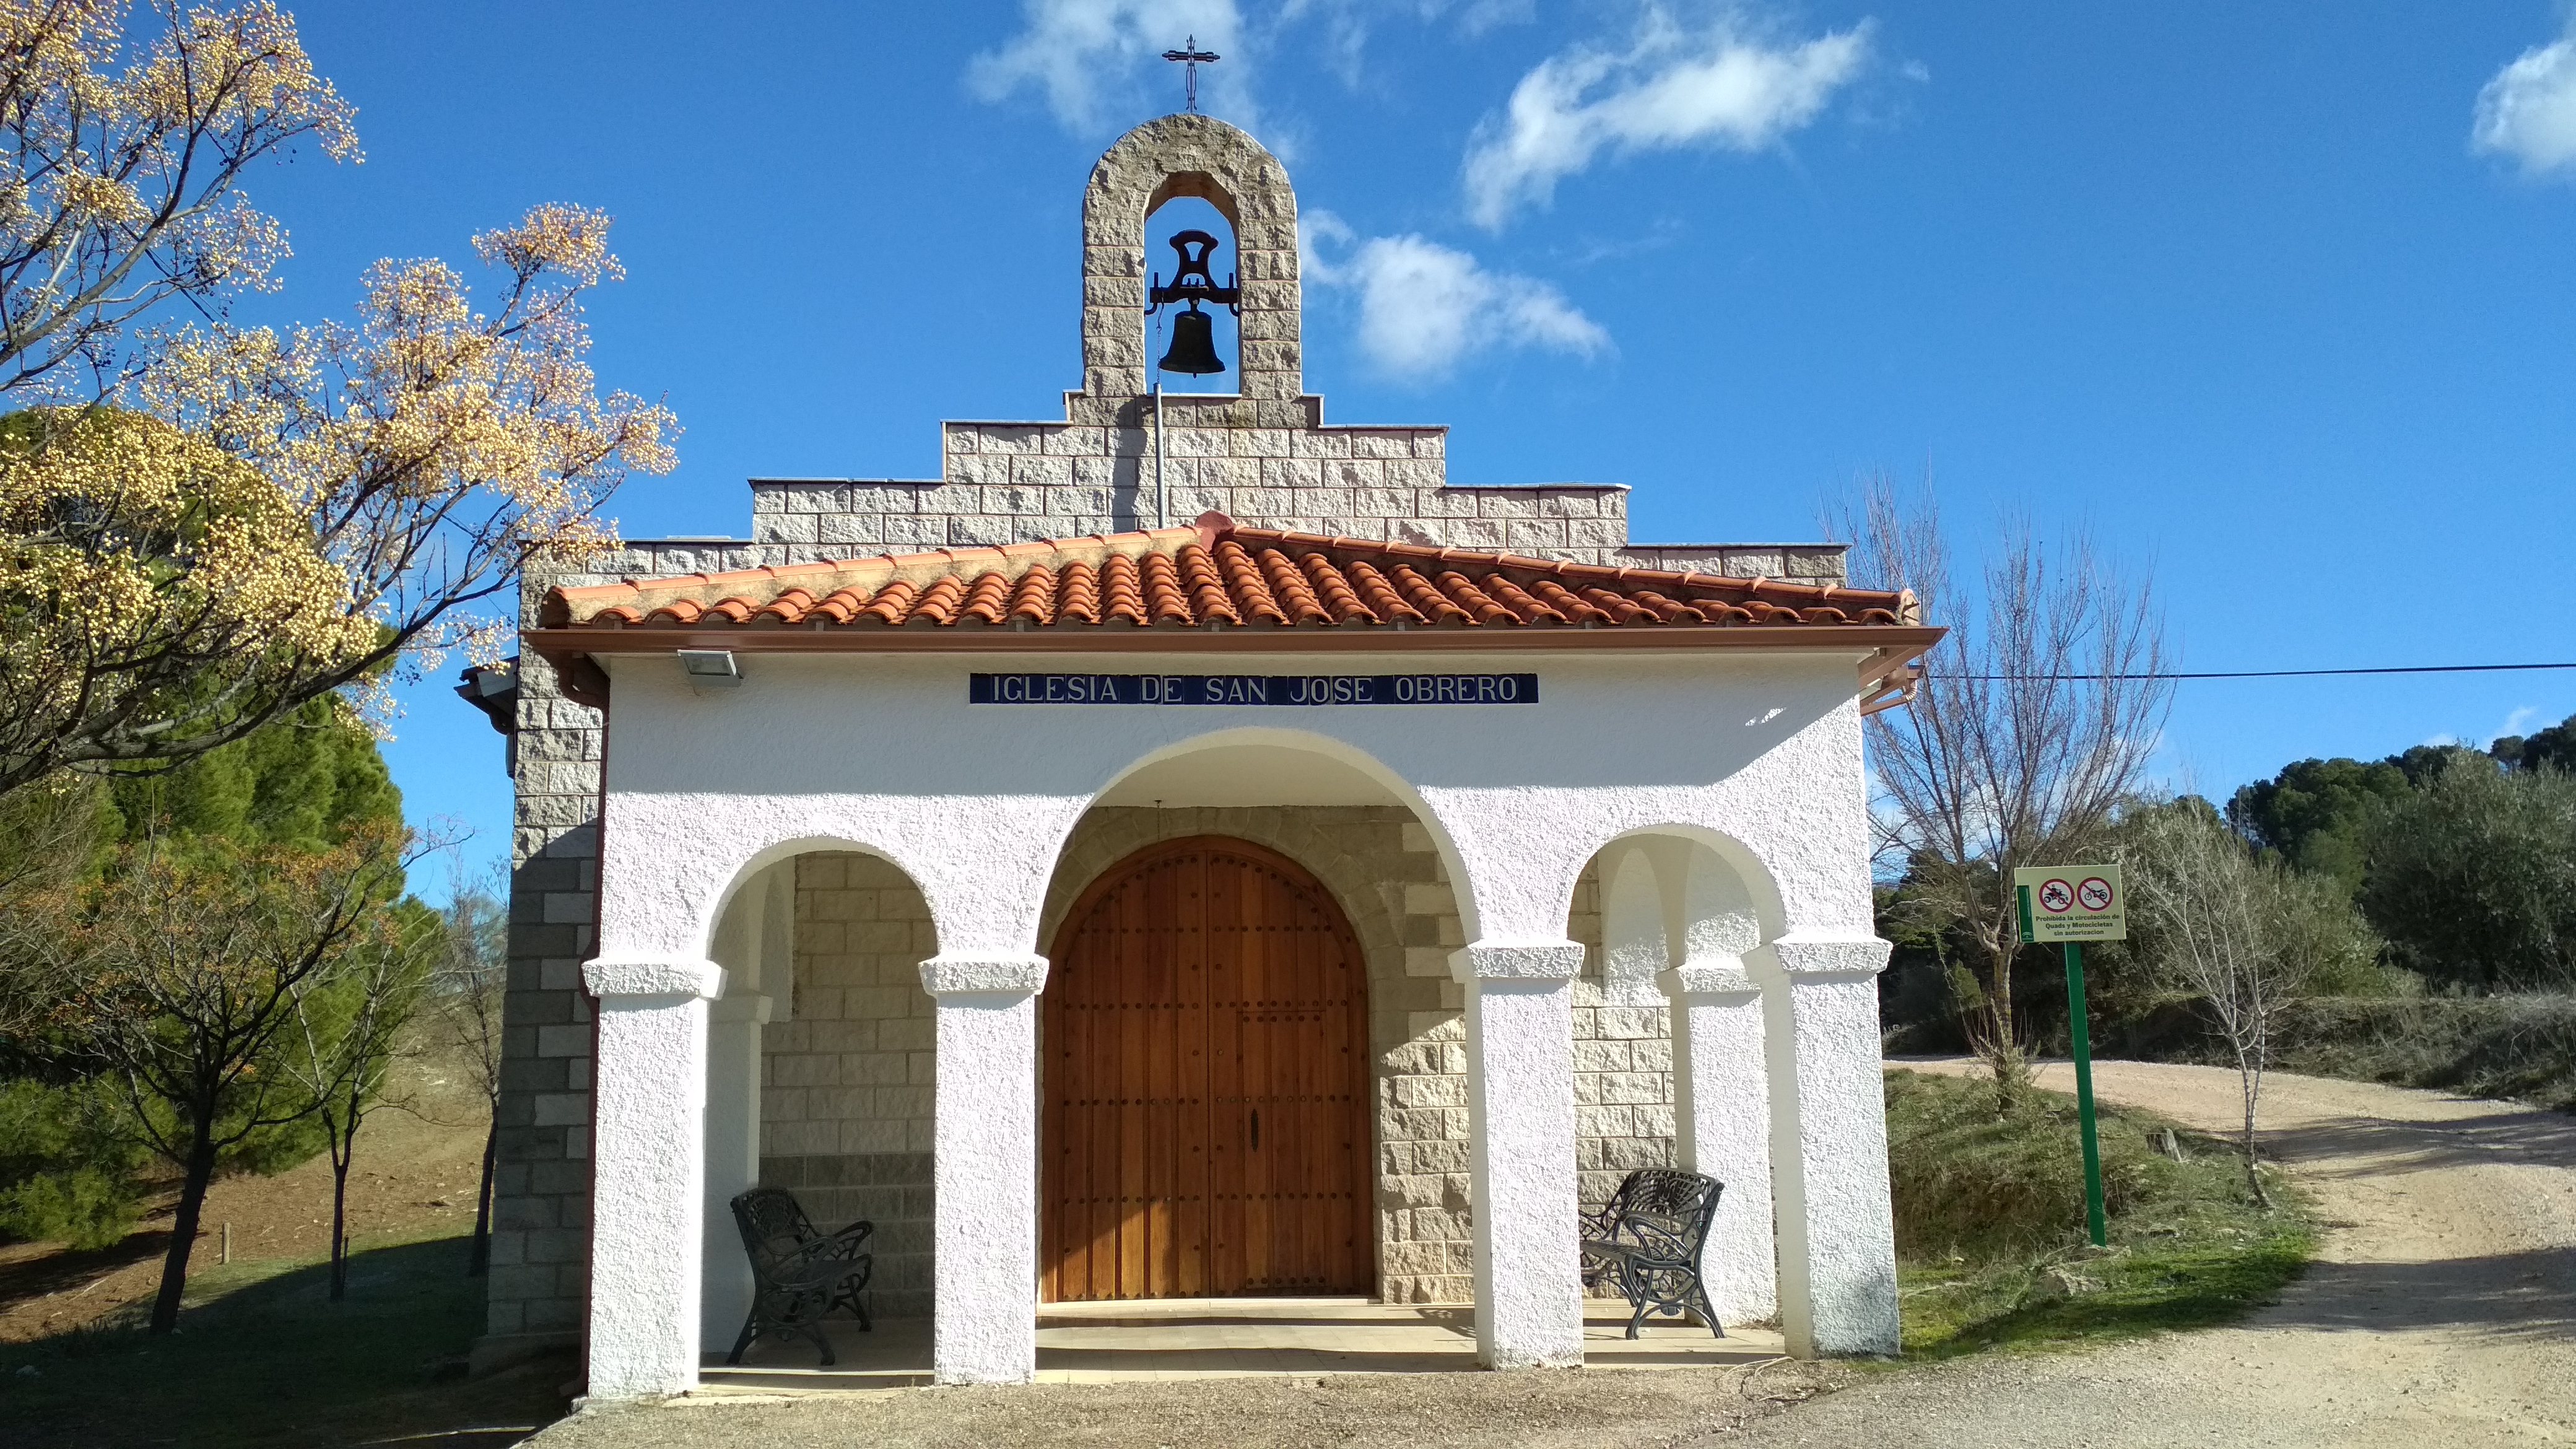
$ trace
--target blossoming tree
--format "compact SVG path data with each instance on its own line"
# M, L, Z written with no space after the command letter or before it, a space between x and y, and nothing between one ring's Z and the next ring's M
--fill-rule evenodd
M479 306L462 274L435 260L377 263L354 321L283 330L231 324L224 300L269 285L284 233L237 193L242 168L309 138L335 159L356 156L351 111L311 69L289 19L265 2L217 12L96 0L0 0L0 386L13 408L0 431L0 795L58 773L167 763L231 741L322 694L370 691L389 665L424 666L460 646L488 659L503 642L519 570L533 560L575 561L614 540L598 510L630 470L667 471L676 424L665 407L621 392L601 396L586 357L583 293L621 275L601 213L547 204L473 243L499 284ZM184 329L147 329L145 313L179 299L204 316ZM130 42L119 21L130 12L158 19L150 38Z

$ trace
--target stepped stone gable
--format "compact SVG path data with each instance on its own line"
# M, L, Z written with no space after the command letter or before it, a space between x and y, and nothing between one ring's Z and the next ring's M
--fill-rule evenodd
M1576 561L1832 584L1843 581L1843 549L1831 544L1632 544L1625 487L1599 484L1459 485L1447 480L1445 426L1326 426L1321 397L1303 392L1296 200L1282 165L1247 134L1195 113L1152 120L1119 139L1095 167L1083 200L1082 389L1066 393L1063 421L944 422L940 479L753 479L750 538L632 540L585 571L528 577L522 591L522 626L534 627L547 588L1136 530L1156 525L1144 303L1146 217L1167 199L1205 198L1234 230L1215 262L1243 286L1239 395L1166 395L1163 478L1175 524L1214 508L1249 526ZM587 1301L593 1024L580 968L596 947L602 717L564 695L551 667L531 653L520 660L504 1081L484 1364L507 1360L517 1342L559 1341L579 1329ZM1626 1166L1663 1161L1670 1147L1669 1096L1625 1077L1669 1072L1648 1007L1585 999L1585 1012L1583 1188L1589 1202ZM1465 1280L1455 1140L1389 1129L1389 1293L1455 1297ZM1401 1092L1445 1092L1458 1067L1456 1002L1423 1002L1408 1018L1405 1052L1446 1061Z

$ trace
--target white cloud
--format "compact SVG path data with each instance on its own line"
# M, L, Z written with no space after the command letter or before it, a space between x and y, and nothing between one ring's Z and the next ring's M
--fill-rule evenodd
M1747 152L1761 149L1811 122L1837 91L1856 76L1868 59L1872 22L1802 41L1775 43L1748 32L1736 16L1725 16L1703 31L1686 30L1660 9L1650 9L1636 43L1622 54L1582 45L1547 59L1518 82L1502 115L1487 117L1472 141L1464 172L1472 216L1485 226L1498 226L1518 204L1548 201L1558 180L1586 168L1604 148L1626 153L1703 144Z
M1448 377L1469 355L1498 348L1539 348L1590 357L1610 348L1609 335L1549 284L1516 274L1488 271L1471 255L1413 235L1371 238L1358 244L1342 263L1327 262L1313 246L1318 239L1347 244L1356 239L1352 231L1329 212L1315 211L1304 218L1302 275L1321 285L1353 289L1360 311L1359 342L1372 364L1388 373L1428 382Z
M2576 17L2571 17L2567 32L2554 43L2529 50L2501 70L2481 89L2476 102L2472 141L2473 150L2511 155L2531 174L2576 170Z
M1202 110L1222 110L1242 124L1251 124L1246 60L1241 51L1244 27L1234 0L1024 0L1025 28L1000 48L974 56L967 71L968 88L980 99L999 102L1025 90L1039 91L1060 123L1078 132L1101 129L1121 103L1131 103L1142 84L1170 102L1155 111L1181 109L1183 80L1178 66L1160 57L1194 35L1200 47L1226 57L1222 63L1198 68Z

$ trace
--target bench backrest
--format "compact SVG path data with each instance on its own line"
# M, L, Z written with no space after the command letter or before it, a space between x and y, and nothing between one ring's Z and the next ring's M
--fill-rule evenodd
M810 1220L792 1193L780 1188L754 1188L732 1198L730 1206L747 1251L756 1268L765 1271L773 1264L790 1256L818 1235Z
M1632 1222L1643 1222L1680 1241L1687 1257L1695 1263L1716 1209L1723 1186L1715 1178L1676 1169L1648 1168L1633 1170L1622 1183L1603 1214L1603 1223L1614 1233Z

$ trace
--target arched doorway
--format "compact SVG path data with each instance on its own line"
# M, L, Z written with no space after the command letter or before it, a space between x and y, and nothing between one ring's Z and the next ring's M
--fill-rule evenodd
M1079 897L1056 935L1043 1007L1042 1293L1050 1302L1194 1296L1359 1294L1373 1289L1365 969L1353 931L1329 892L1294 860L1237 838L1204 834L1155 844L1113 865Z

